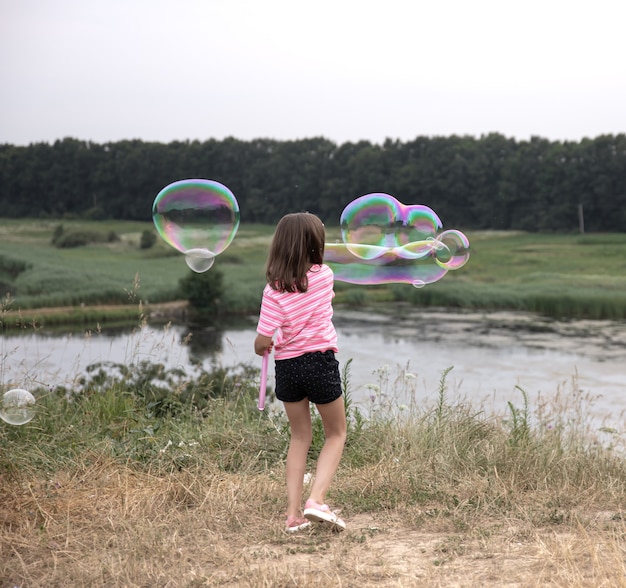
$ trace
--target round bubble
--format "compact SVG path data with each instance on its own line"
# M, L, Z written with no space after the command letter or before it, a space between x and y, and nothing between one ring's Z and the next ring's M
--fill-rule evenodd
M469 239L457 229L439 232L443 225L437 214L429 207L422 205L404 205L392 196L384 193L372 193L356 199L346 206L340 218L342 243L325 244L325 262L333 269L336 280L357 284L407 283L419 288L439 280L449 271L462 267L469 260Z
M207 249L201 249L200 248L187 250L185 253L185 260L189 268L198 273L202 273L207 271L214 265L215 255Z
M438 238L438 242L442 245L441 249L442 253L436 256L437 262L443 267L450 270L458 269L466 264L469 259L469 240L462 232L455 230L448 230L441 233Z
M33 419L35 415L35 398L29 391L22 389L13 389L4 393L0 406L0 418L7 423L13 425L22 425L27 423Z
M228 247L234 238L240 224L240 214L238 202L233 194L226 186L213 180L197 179L189 179L174 182L163 188L155 198L152 209L153 221L158 232L165 242L184 254L190 268L198 272L207 271L213 264L214 258Z

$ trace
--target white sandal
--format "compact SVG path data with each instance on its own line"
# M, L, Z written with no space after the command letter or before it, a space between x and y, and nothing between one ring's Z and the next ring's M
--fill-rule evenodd
M325 523L332 525L333 530L342 531L346 529L346 524L342 519L338 517L336 513L332 512L328 505L321 505L310 499L305 503L304 516L307 520L316 522Z

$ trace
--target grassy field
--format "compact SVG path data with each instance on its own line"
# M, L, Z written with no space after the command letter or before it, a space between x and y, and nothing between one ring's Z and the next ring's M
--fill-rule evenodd
M336 282L336 304L357 305L406 301L416 305L476 309L511 309L535 312L556 318L583 317L595 319L626 319L626 234L559 235L500 232L467 233L471 244L471 256L468 264L459 270L450 272L440 281L421 289L402 284L379 286L357 286ZM137 315L133 305L177 300L179 280L190 273L182 256L159 239L151 249L139 248L142 231L154 231L151 223L109 221L105 222L12 220L0 220L0 283L15 293L12 301L5 300L4 310L21 311L30 319L36 314L28 310L46 307L75 307L62 321L69 323L85 312L84 308L97 305L131 305L131 309L106 311L133 320ZM223 272L225 291L223 310L227 313L248 313L257 311L264 280L264 264L273 226L243 225L229 248L216 258L214 269ZM66 233L80 231L105 236L114 233L118 240L97 242L83 247L60 249L51 244L54 232L61 223ZM328 241L339 238L338 228L328 228Z
M179 280L191 272L185 263L182 255L159 239L151 249L143 249L139 247L142 231L155 231L151 223L122 222L44 221L4 221L0 222L0 258L2 265L0 278L16 289L15 303L21 308L29 308L100 304L115 304L170 301L176 299ZM262 287L263 265L271 231L269 227L242 228L237 235L237 245L218 257L215 266L223 271L229 295L245 300L249 282ZM77 232L106 235L114 233L118 239L111 242L103 241L76 248L57 248L51 244L53 233L60 224L66 233ZM242 307L253 302L232 302L233 307Z
M36 418L21 427L0 425L0 587L193 587L210 586L255 587L484 586L538 586L569 587L626 586L626 526L623 509L626 498L626 468L621 437L613 432L602 440L586 423L585 396L575 383L562 396L533 407L524 398L498 418L447 397L444 372L433 405L417 407L411 400L411 379L401 382L407 405L401 413L379 404L372 419L348 405L349 431L345 454L328 498L348 523L347 531L337 535L319 526L296 536L284 534L284 461L290 435L283 416L271 402L263 415L255 408L256 385L252 373L201 373L191 378L145 365L134 370L122 365L110 375L95 374L77 390L40 390ZM309 472L322 443L320 422L316 420ZM344 373L344 387L350 400L349 365Z

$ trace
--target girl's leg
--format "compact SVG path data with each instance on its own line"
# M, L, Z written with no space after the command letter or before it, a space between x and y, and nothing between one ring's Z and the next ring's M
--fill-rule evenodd
M343 395L331 403L315 405L322 419L325 435L325 442L318 458L316 473L309 498L320 504L324 504L325 496L338 467L343 451L346 439L346 433L347 429Z
M303 483L306 467L307 456L312 440L312 429L309 402L306 398L298 402L285 402L284 405L290 425L291 436L286 465L287 495L288 501L287 516L301 516L301 510Z

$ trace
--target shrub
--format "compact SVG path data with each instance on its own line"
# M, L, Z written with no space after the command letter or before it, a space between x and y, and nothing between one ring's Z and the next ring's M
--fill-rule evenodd
M72 232L74 233L63 234L55 243L56 247L61 248L72 248L76 247L83 246L90 242L90 238L88 234L84 232Z
M53 237L53 244L58 248L73 248L88 245L86 244L101 242L110 241L109 236L104 236L101 232L84 230L78 230L80 231L67 232L63 232L55 242Z
M57 245L58 241L60 240L64 233L64 228L62 224L60 224L55 227L55 229L53 233L52 241L51 241L53 245Z
M155 245L156 241L156 236L153 231L148 230L144 230L141 234L140 243L140 249L144 250L149 249Z
M101 206L95 206L83 212L82 217L86 219L95 221L104 220L107 218L107 213Z
M32 265L27 263L23 261L5 257L0 255L0 276L8 276L12 279L14 279L23 272L27 270L32 268Z
M196 321L213 323L217 321L222 304L221 301L223 294L223 275L219 270L213 269L202 273L190 272L188 276L180 280L179 285L181 296L189 302L190 317Z

